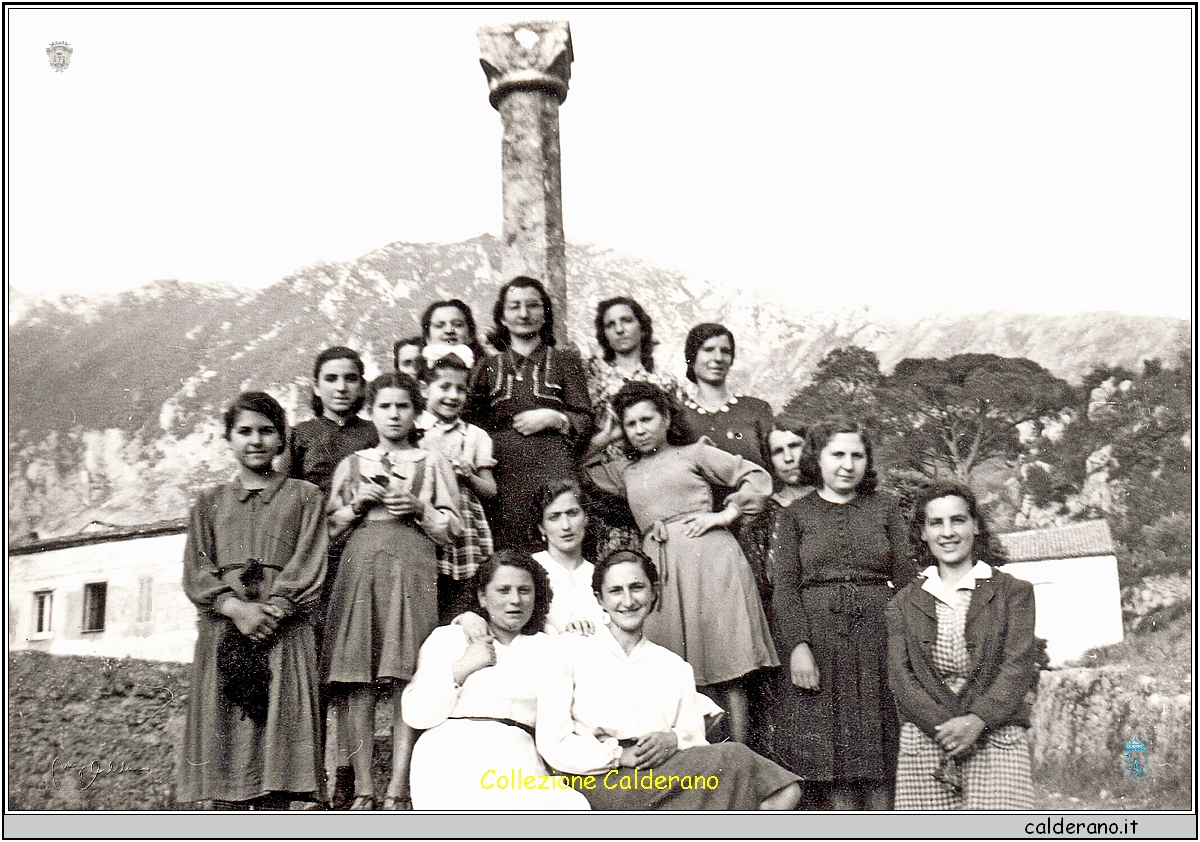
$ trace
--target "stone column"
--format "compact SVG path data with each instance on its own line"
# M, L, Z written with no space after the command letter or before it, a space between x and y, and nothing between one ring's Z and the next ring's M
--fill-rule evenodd
M502 193L503 197L502 272L506 280L522 274L538 278L546 285L554 305L556 338L565 344L567 319L565 238L563 232L558 108L567 96L573 52L569 26L567 21L531 21L479 28L480 62L488 80L490 104L499 111L502 123Z

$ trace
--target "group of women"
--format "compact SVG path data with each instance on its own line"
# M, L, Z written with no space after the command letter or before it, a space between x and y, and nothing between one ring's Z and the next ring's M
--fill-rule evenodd
M350 348L327 348L313 367L313 417L287 434L285 412L264 392L239 395L223 419L239 472L230 482L201 493L190 519L183 585L200 614L179 797L226 809L276 809L299 800L357 809L793 809L808 788L834 809L1017 809L1032 805L1026 729L1035 685L1032 587L994 568L999 559L970 490L936 485L918 497L914 533L878 485L869 434L854 421L824 420L807 427L773 419L769 405L726 388L736 340L721 324L698 324L685 340L688 388L654 367L652 319L632 297L600 301L594 324L601 355L585 364L574 350L556 346L551 302L540 281L518 276L498 292L488 350L479 342L471 309L459 300L433 302L422 316L422 336L395 343L395 370L365 384L363 360ZM371 771L376 699L392 693L392 777L378 802ZM337 724L338 774L328 787L321 775L327 707ZM287 473L274 468L286 451Z

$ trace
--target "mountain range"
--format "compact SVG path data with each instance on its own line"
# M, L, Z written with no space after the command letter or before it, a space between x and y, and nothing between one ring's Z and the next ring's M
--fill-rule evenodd
M459 297L471 304L482 331L488 324L499 278L500 246L495 237L485 235L454 244L391 243L350 262L312 264L259 291L163 279L124 293L100 296L69 295L41 301L17 294L10 303L10 426L29 434L74 428L182 432L200 417L212 417L239 389L262 388L274 394L303 416L312 359L327 344L345 344L362 350L370 373L389 368L392 340L416 333L422 307L436 298ZM682 343L689 326L704 320L728 324L739 341L732 380L740 392L762 396L778 408L808 379L819 360L834 347L854 343L876 352L886 372L901 359L971 352L1026 357L1073 382L1099 363L1137 368L1148 356L1173 360L1189 339L1188 321L1094 311L1067 317L1010 312L904 319L853 306L836 312L800 312L780 305L763 293L745 294L602 248L572 244L568 247L569 335L586 355L597 351L592 325L595 302L610 295L633 294L654 318L658 364L682 374Z

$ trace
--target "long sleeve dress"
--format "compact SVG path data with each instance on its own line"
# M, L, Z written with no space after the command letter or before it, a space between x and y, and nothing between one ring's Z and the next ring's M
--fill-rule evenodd
M894 778L898 736L896 709L887 683L887 633L883 609L897 588L902 587L915 575L905 521L886 495L861 495L843 504L831 503L814 492L784 508L777 524L773 613L780 649L786 661L799 643L809 643L819 671L819 691L809 692L789 685L773 716L775 758L806 779L832 781L868 780L888 783Z
M543 786L539 777L534 788L524 786L526 776L543 776L549 773L537 752L533 732L537 717L539 686L549 678L560 674L558 647L546 633L518 634L508 645L495 641L496 664L472 672L459 687L453 682L453 665L465 652L468 644L460 626L437 627L421 647L417 673L402 693L403 720L413 728L424 731L417 740L411 759L411 796L415 810L588 810L587 799L567 787Z
M536 500L537 489L547 481L577 476L577 454L591 434L591 415L586 380L579 357L574 351L541 345L526 358L511 350L481 360L473 374L469 420L491 435L498 493L488 512L497 548L518 547L532 552L538 549L532 530L539 516ZM565 413L569 422L568 430L546 429L528 436L515 431L512 418L524 410L547 408Z
M771 479L764 470L703 440L687 446L666 446L647 457L589 464L592 479L604 489L624 495L644 536L643 549L658 566L662 587L659 603L645 623L646 637L685 659L694 668L698 685L711 685L734 680L762 667L779 665L752 572L735 538L727 529L713 529L694 539L684 535L682 520L689 514L712 512L713 486L735 489L729 497L744 507L759 504L771 491Z
M191 513L183 561L185 593L198 609L198 634L191 674L178 794L179 801L245 801L273 793L311 794L317 791L322 752L317 701L318 683L315 640L308 614L317 601L325 574L327 538L323 496L317 486L277 473L264 490L245 490L237 480L202 491ZM239 635L235 625L216 610L231 597L250 601L242 576L253 559L260 562L262 577L255 600L278 607L284 614L268 651L269 693L265 722L258 723L221 693L216 653L223 635Z
M643 638L627 654L605 624L591 636L565 635L558 639L563 652L560 675L545 684L537 702L537 747L548 763L559 772L595 776L595 787L580 786L595 810L693 809L754 810L769 796L798 778L739 743L707 744L704 717L721 709L696 690L692 668L676 654ZM622 780L637 774L633 768L618 766L623 748L645 734L673 731L679 751L653 769L653 777L664 776L666 786L622 788ZM717 778L718 786L709 789L709 775ZM696 786L696 775L706 779L704 787Z
M438 454L416 448L388 452L375 447L351 455L336 469L328 509L333 534L349 529L337 577L331 592L321 662L325 683L361 684L390 679L407 680L412 677L419 647L437 623L436 577L438 564L435 543L448 546L460 529L457 482L447 462ZM362 518L356 518L352 507L367 482L410 492L425 504L421 514L395 518L381 505L372 505Z

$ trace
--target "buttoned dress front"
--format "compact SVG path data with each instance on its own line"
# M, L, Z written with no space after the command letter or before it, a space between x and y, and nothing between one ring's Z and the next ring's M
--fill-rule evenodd
M819 691L802 690L788 683L774 710L774 756L807 780L846 782L860 780L889 783L894 779L899 726L895 706L887 681L887 632L883 611L892 595L915 575L905 522L888 497L880 493L859 496L839 505L812 492L781 511L776 530L775 579L773 594L773 617L785 663L799 644L808 643L819 671Z

